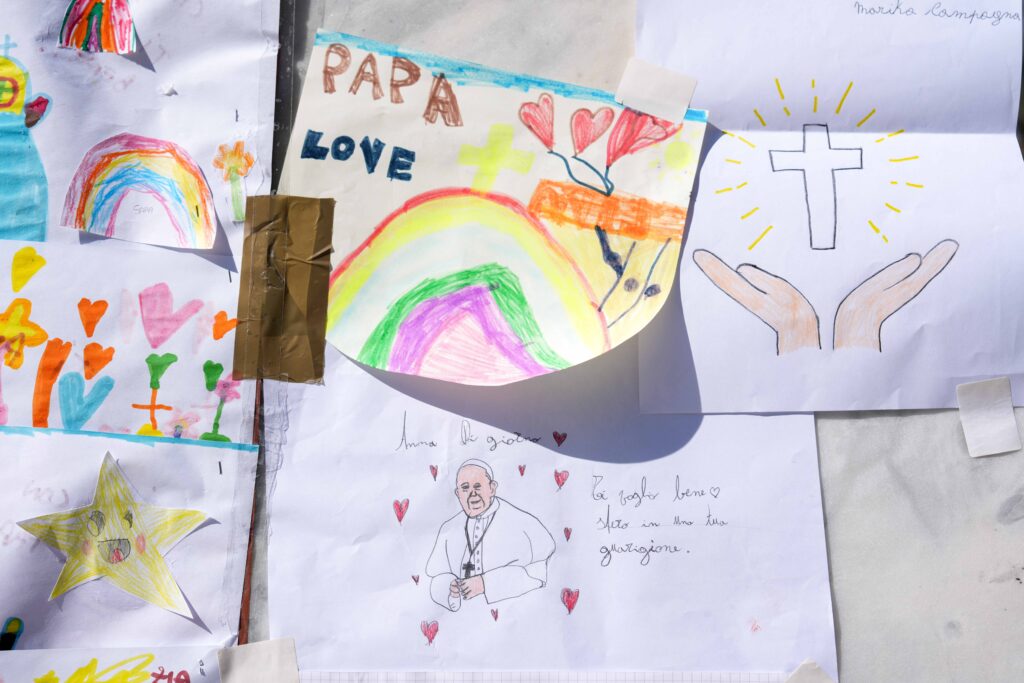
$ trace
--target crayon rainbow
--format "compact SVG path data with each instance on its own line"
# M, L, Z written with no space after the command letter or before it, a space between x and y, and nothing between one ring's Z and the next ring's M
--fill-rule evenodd
M162 205L175 230L178 243L183 248L208 249L214 245L216 230L212 195L201 169L183 148L171 142L124 133L114 136L96 145L86 154L73 179L66 196L62 224L95 234L116 238L117 215L125 196L132 192L148 194Z
M137 50L136 37L133 20L128 0L72 0L65 15L60 31L59 46L91 52L107 52L119 54L131 54Z

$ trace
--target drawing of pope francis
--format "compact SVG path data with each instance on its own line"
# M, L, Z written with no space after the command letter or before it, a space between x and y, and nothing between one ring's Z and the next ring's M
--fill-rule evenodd
M430 589L432 600L451 611L459 611L464 600L471 600L482 595L488 604L516 597L545 586L547 582L547 563L555 548L553 537L537 518L496 495L498 484L489 465L483 461L474 459L462 464L457 472L455 493L462 510L442 524L426 567L426 574L431 577Z

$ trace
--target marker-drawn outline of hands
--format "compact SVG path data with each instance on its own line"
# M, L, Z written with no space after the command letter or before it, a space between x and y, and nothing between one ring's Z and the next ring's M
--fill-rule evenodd
M850 292L839 305L834 321L833 348L870 348L881 352L881 327L885 321L919 295L924 288L951 262L959 247L959 243L954 240L948 239L940 242L923 256L912 252L870 276Z
M799 290L786 280L746 262L734 270L710 251L697 249L693 254L693 260L715 286L761 320L776 332L776 350L779 355L804 348L821 348L818 316L811 304Z

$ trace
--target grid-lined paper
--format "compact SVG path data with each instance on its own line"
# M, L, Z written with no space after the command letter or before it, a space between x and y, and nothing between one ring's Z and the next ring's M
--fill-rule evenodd
M301 683L539 683L543 682L562 683L784 683L786 673L716 672L349 672L303 671L299 673Z

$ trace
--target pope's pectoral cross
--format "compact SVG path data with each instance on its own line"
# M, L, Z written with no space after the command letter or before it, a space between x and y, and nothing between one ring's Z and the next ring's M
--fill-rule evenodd
M803 175L811 249L835 249L837 225L836 171L863 169L862 148L831 148L828 125L823 124L804 124L803 129L803 147L799 150L770 150L772 171L800 171Z
M464 571L464 578L468 579L472 577L472 571L476 568L473 562L467 561L462 567Z

